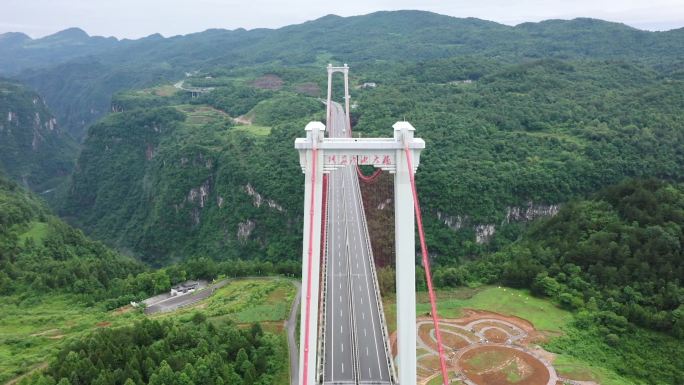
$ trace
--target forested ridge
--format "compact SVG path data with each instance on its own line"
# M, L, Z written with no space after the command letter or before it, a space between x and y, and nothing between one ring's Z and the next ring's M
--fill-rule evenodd
M92 298L109 298L115 283L131 274L136 274L146 270L142 264L129 257L125 257L110 249L100 242L90 240L79 230L75 229L64 223L50 212L45 203L32 194L0 174L0 263L0 295L40 295L46 292L65 292L82 294Z
M397 118L410 120L428 146L417 179L429 229L428 236L438 263L447 264L494 250L517 237L519 219L511 219L510 211L534 205L552 207L633 176L653 176L669 180L681 180L683 159L682 109L684 105L681 81L663 75L648 67L623 62L542 60L510 66L491 59L467 57L391 66L368 66L352 77L352 82L377 81L376 89L354 89L352 118L357 136L388 135ZM214 91L194 100L179 93L168 97L152 96L154 90L116 95L113 104L120 110L91 127L62 213L97 237L157 263L203 255L219 258L265 258L272 261L297 258L302 205L296 153L290 146L308 120L320 120L323 107L314 97L300 91L303 86L324 89L318 68L276 69L271 67L249 71L224 69L185 80L191 85L216 87ZM264 73L281 81L280 89L266 89L255 86ZM487 242L477 241L477 226L491 226L496 235ZM237 125L228 118L244 115L253 125ZM462 223L458 229L446 225L458 221Z
M457 267L439 267L435 273L435 282L441 286L454 286L477 282L492 283L500 282L511 286L531 288L537 294L554 298L561 305L572 310L585 309L616 314L638 325L671 333L679 337L684 336L682 318L684 290L681 286L684 276L682 251L684 216L684 187L651 179L635 179L602 190L590 199L569 201L554 217L537 221L516 241L500 251Z

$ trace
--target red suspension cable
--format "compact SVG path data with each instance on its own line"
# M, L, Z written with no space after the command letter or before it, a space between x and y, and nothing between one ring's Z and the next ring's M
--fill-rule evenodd
M311 297L311 288L312 272L313 254L314 250L313 246L314 234L314 220L316 193L316 181L318 149L314 147L312 151L311 200L310 206L309 221L310 226L309 233L308 256L307 279L306 295L305 330L304 352L303 357L304 361L303 366L303 385L308 385L308 364L309 346L310 332L309 334L311 313L310 309Z
M368 176L365 176L357 164L356 169L359 179L365 183L371 183L375 181L380 175L382 173L382 169L378 169L374 171L374 173Z
M436 304L436 300L433 288L429 263L428 252L425 240L422 218L415 182L411 153L406 143L405 150L410 180L414 202L414 207L419 234L423 265L424 265L431 306L431 312L437 341L440 364L444 385L448 385L448 375L444 356L442 340L440 331Z
M375 172L369 176L364 175L362 171L358 165L356 165L356 168L357 174L360 180L365 183L371 183L375 181L380 175L383 171L380 169L375 170ZM348 137L352 137L352 129L350 124L349 123L348 130Z

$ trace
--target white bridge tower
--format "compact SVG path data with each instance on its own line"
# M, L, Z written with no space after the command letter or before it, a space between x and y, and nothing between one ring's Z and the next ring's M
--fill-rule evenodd
M420 160L420 153L425 147L425 141L414 137L414 128L409 122L401 121L393 124L394 134L392 138L324 138L325 125L320 122L309 122L306 127L306 137L296 139L295 147L299 152L300 164L305 176L302 288L299 375L299 384L316 385L317 351L319 335L318 331L320 291L322 212L323 175L337 168L352 165L370 165L394 174L396 274L398 379L400 385L416 385L416 342L415 243L414 201L409 173L416 173ZM340 67L328 66L328 106L327 117L330 122L330 111L332 76L333 72L342 72L345 77L345 101L347 125L349 130L348 66ZM411 154L413 169L409 171L406 147Z

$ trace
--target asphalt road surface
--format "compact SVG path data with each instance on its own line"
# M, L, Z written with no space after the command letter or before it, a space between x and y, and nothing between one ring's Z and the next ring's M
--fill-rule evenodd
M364 214L356 170L354 165L332 171L329 176L328 205L328 221L327 236L328 246L326 278L326 303L324 369L324 384L381 384L390 382L389 370L386 347L382 331L382 323L378 306L379 296L373 272L374 266ZM330 137L345 137L350 134L345 125L346 118L342 106L334 102L331 108Z

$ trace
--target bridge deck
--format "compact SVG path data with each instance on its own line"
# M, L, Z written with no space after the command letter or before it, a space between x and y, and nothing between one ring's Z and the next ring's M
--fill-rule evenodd
M329 176L327 250L325 258L325 320L323 336L323 384L391 384L389 351L385 335L384 319L381 313L380 297L364 211L355 166L348 166L331 172ZM328 124L330 137L347 137L349 132L342 107L336 103L331 106L331 120Z

